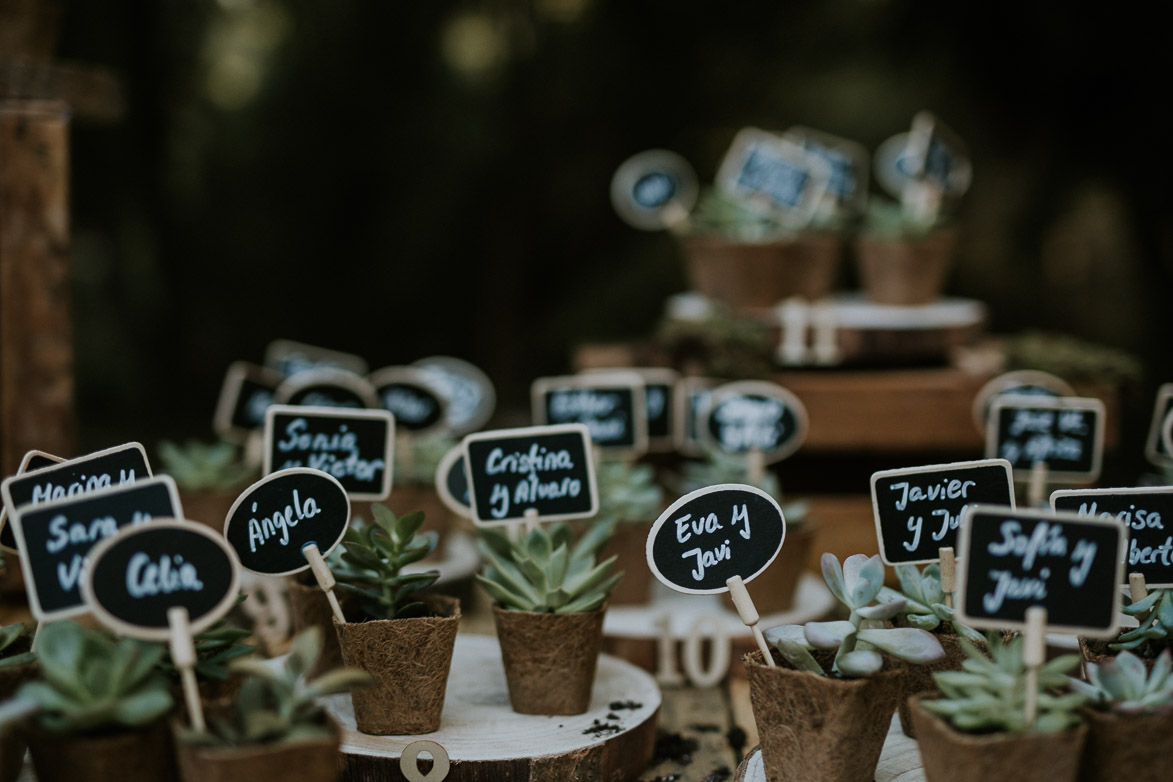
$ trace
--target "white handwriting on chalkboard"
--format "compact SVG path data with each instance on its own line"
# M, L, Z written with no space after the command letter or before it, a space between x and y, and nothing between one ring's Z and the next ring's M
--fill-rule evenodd
M286 459L277 469L295 468L305 466L328 473L337 479L352 477L359 481L373 482L386 467L385 459L361 459L356 435L344 424L340 424L336 432L311 434L306 431L308 424L305 418L294 418L285 428L285 439L277 443L278 450L282 452L298 451L309 452L304 465L301 459Z
M1021 569L1028 573L1033 570L1038 560L1045 558L1067 559L1070 551L1070 567L1068 571L1068 580L1072 587L1083 586L1098 551L1098 544L1084 539L1078 540L1074 547L1070 547L1061 527L1044 521L1036 524L1029 535L1025 534L1020 523L1014 520L1005 520L999 528L1003 538L986 546L988 553L996 557L1018 557L1021 562ZM1007 598L1016 600L1044 598L1047 594L1046 583L1051 574L1051 568L1040 564L1037 574L1016 576L1005 570L993 569L988 572L995 584L994 591L983 596L982 603L988 612L996 612Z
M111 474L104 474L87 476L83 474L79 476L77 480L67 485L58 485L50 481L46 481L33 487L30 503L32 504L74 496L111 486L112 478ZM126 485L134 482L136 478L134 469L128 470L120 470L118 485Z
M574 463L569 450L550 451L534 442L528 451L517 451L507 455L499 447L491 450L486 462L485 470L488 475L507 473L522 474L537 471L568 469L574 469Z
M129 594L135 598L140 598L183 591L200 591L204 588L195 567L189 562L185 562L181 555L161 556L157 564L150 561L147 554L139 552L130 557L126 574L126 586Z
M1099 511L1097 502L1081 502L1076 513L1081 516L1120 520L1128 528L1135 531L1142 531L1151 529L1165 530L1160 512L1137 508L1135 504L1130 504L1128 509L1119 511L1113 516L1109 511ZM1167 536L1164 542L1156 546L1142 546L1136 537L1130 537L1129 542L1128 561L1130 566L1160 564L1167 567L1173 564L1173 536Z
M88 550L96 541L114 534L120 529L117 523L112 517L103 517L93 520L87 524L82 522L71 522L62 514L58 514L50 520L49 526L51 537L46 543L46 550L52 554L60 553L67 545L86 545ZM68 563L63 562L57 563L57 577L62 590L69 591L75 588L79 581L84 558L83 554L75 553ZM136 511L132 517L131 524L137 524L151 520L151 515Z
M259 520L254 517L249 519L248 529L250 552L255 553L258 545L263 545L280 533L279 544L284 546L289 544L289 528L296 526L298 522L318 515L321 511L313 497L308 497L301 503L298 489L294 489L292 495L292 505L286 505L284 509L276 512ZM258 503L252 502L252 513L257 513Z
M1015 464L1025 461L1031 463L1055 459L1078 461L1083 456L1083 444L1077 437L1088 433L1087 423L1081 410L1058 411L1031 409L1014 410L1008 430L1011 437L1029 434L1025 442L1007 440L1000 444L1000 455ZM1058 434L1053 433L1057 424Z
M417 423L424 421L432 414L436 405L429 399L402 388L393 386L383 390L382 395L383 406L398 418L408 422Z
M785 412L785 407L780 401L773 399L757 399L745 397L734 397L720 404L712 414L718 423L718 437L723 449L730 451L740 451L753 449L768 450L776 448L779 442L779 425Z
M598 393L589 389L571 391L567 390L553 392L550 399L550 412L552 417L559 420L595 418L610 415L617 407L618 401L614 396L604 393Z
M541 482L535 472L531 472L514 486L512 501L515 506L525 507L538 500L555 499L566 497L578 497L581 493L581 480L565 476L560 480ZM505 484L495 483L492 488L490 499L490 512L494 518L504 518L508 515L511 501L509 489Z
M281 452L288 452L293 450L323 452L335 451L348 452L356 452L358 447L355 434L349 431L345 423L340 425L338 431L332 434L321 433L311 434L305 431L308 425L306 418L294 418L286 427L285 431L286 437L276 445Z
M681 553L681 559L695 559L695 566L690 573L696 582L703 581L705 569L732 558L729 539L725 538L720 545L709 549L703 549L698 546ZM686 514L674 520L677 542L684 543L693 538L715 533L725 529L715 513L710 513L702 518L693 519L691 514ZM750 523L747 506L743 504L732 506L730 526L735 528L740 521L744 526L738 532L746 540L750 539Z
M894 504L897 510L902 511L906 509L909 502L935 501L939 500L965 498L970 487L977 484L971 480L943 479L939 483L935 482L926 487L903 481L892 484L889 488L900 495ZM930 515L938 517L941 522L939 529L931 534L933 541L941 541L949 531L959 528L961 509L955 514L949 513L947 509L937 508L930 510ZM924 518L922 514L908 516L907 529L914 534L912 540L902 542L903 547L908 551L915 551L919 547Z
M1083 453L1083 443L1077 439L1069 437L1057 437L1047 434L1032 435L1024 444L1010 439L1001 443L999 455L1013 464L1043 462L1053 459L1072 461L1081 460Z
M507 518L511 506L524 507L540 500L580 496L583 487L579 479L567 476L560 479L542 481L537 474L542 471L574 469L575 464L570 452L564 449L552 451L534 442L527 451L516 451L507 455L500 447L491 449L485 463L485 472L489 475L503 475L508 474L524 476L512 487L503 483L496 483L492 486L489 503L491 516L496 519Z

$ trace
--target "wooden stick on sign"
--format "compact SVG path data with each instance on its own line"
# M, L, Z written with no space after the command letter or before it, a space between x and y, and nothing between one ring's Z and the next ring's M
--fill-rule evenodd
M776 667L771 651L758 624L760 617L750 597L740 576L733 576L726 581L731 598L743 623L751 629L758 646L762 652L768 667Z
M325 594L330 604L333 613L339 624L346 624L346 620L336 596L332 593L336 582L333 575L315 543L310 543L304 546L302 550L320 587Z
M1048 465L1042 460L1033 462L1029 480L1028 497L1028 505L1032 508L1037 508L1043 505L1046 498L1046 491L1048 476Z
M1047 617L1046 608L1039 606L1032 606L1026 610L1026 627L1024 633L1024 642L1023 657L1026 668L1025 719L1029 730L1034 730L1037 719L1038 707L1038 694L1040 669L1045 661L1046 649L1046 638L1045 633Z
M1130 572L1129 578L1130 597L1133 603L1143 601L1148 595L1145 577L1142 573L1136 572Z
M945 604L948 608L953 608L953 596L956 586L956 562L953 547L941 547L939 551L939 567L941 588L944 593Z
M764 477L765 473L765 457L763 451L759 448L754 447L747 451L747 472L748 482L752 485L756 486L760 484Z
M173 663L180 672L182 685L190 721L193 729L198 732L203 732L206 728L194 668L196 661L196 655L189 623L189 617L187 609L181 606L174 606L169 609L167 614L170 627L170 649Z
M532 507L525 510L523 523L524 529L527 534L539 528L540 516L537 509Z

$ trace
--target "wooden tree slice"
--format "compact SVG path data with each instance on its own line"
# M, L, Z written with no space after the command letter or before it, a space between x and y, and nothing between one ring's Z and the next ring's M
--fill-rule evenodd
M449 782L524 782L560 779L630 780L636 778L652 759L661 699L659 688L647 673L607 654L600 657L591 705L585 714L570 716L540 716L515 714L509 704L499 645L494 637L458 634L440 730L423 736L374 736L358 732L349 695L332 696L324 702L342 726L343 780L350 782L407 782L399 763L405 747L422 738L440 743L450 758Z

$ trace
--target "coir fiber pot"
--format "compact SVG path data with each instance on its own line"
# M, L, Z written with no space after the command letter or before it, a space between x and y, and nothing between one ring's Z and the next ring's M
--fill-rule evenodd
M1011 777L1017 782L1076 782L1081 755L1088 727L1084 725L1059 733L1031 733L1018 735L1001 733L969 734L956 731L944 720L925 709L922 703L929 695L912 696L910 708L927 782L984 782Z
M459 600L437 594L420 597L434 615L416 618L340 623L334 621L344 665L364 669L374 678L372 683L351 693L358 731L378 735L410 735L434 732L439 729L455 641L461 615Z
M176 775L170 730L165 720L158 720L143 729L90 736L60 734L48 731L33 723L27 731L29 747L37 780L59 782L156 782L175 779Z
M1170 777L1169 764L1173 756L1173 712L1124 714L1089 709L1084 712L1087 721L1088 733L1078 776L1079 782L1114 782L1121 779L1130 782L1164 782Z
M802 574L807 571L807 563L818 527L809 521L796 528L788 527L785 542L773 563L747 586L760 616L790 612L793 608ZM737 611L728 592L722 594L722 601L728 610ZM646 563L643 569L648 570Z
M23 766L26 747L26 742L22 730L14 726L7 730L0 732L0 782L11 782L18 777ZM23 683L36 679L40 667L34 660L23 664L0 668L0 703L11 698ZM28 650L29 643L28 639L20 639L13 644L20 644L12 653L19 654Z
M710 299L724 304L733 310L770 308L787 298L798 296L815 301L828 296L834 289L843 250L843 240L830 234L811 233L773 242L757 244L736 242L713 236L687 235L681 237L690 287Z
M493 614L501 649L510 700L513 711L524 714L555 715L572 715L584 713L589 707L603 635L602 631L605 609L582 613L559 614L506 610L494 605Z
M340 732L336 722L328 717L331 737L309 741L234 747L198 746L176 740L177 763L183 782L262 782L266 780L296 780L300 782L332 782L338 778L340 763L339 758Z
M1102 639L1095 639L1078 636L1079 647L1084 660L1083 674L1086 680L1086 663L1093 663L1100 664L1116 657L1117 652L1109 648L1111 641ZM1150 674L1158 656L1147 656L1138 649L1131 652L1143 663ZM1166 647L1157 648L1158 653Z
M743 656L749 684L751 703L760 739L768 782L862 782L872 780L890 724L903 690L903 668L886 659L885 669L868 679L837 679L791 668L775 654L776 667L767 666L761 651L755 651ZM827 670L833 657L833 652L815 652L814 657Z
M939 229L922 238L885 239L864 235L858 239L855 246L858 272L865 296L874 303L899 306L915 306L931 303L939 297L944 288L957 240L957 233L952 229Z
M915 728L912 722L910 708L910 696L925 693L937 694L939 690L931 674L946 671L960 671L962 662L968 657L960 645L960 636L951 631L933 633L945 651L945 656L939 660L925 664L909 665L905 671L905 697L902 697L898 711L901 728L905 735L911 738L916 738ZM984 641L974 644L984 651L986 647Z
M651 596L653 577L646 560L646 541L653 522L621 522L617 527L615 533L598 557L600 561L607 559L614 555L618 557L611 571L624 573L622 578L610 594L609 605L632 605L649 603Z

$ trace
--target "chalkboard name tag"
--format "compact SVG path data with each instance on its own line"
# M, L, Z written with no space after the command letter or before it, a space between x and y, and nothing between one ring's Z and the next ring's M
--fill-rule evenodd
M25 454L15 475L20 475L57 464L62 463L64 459L34 449ZM7 523L8 515L6 506L0 506L0 550L14 554L18 553L18 546L12 526Z
M726 453L740 454L756 450L762 453L767 463L782 460L797 450L805 439L808 427L808 421L805 407L793 393L774 383L753 380L728 383L714 389L710 398L702 413L700 424L701 435L710 446Z
M783 138L795 142L806 152L826 162L830 173L824 200L834 208L828 211L833 214L835 210L846 207L854 211L861 211L866 201L868 176L868 154L865 148L856 142L802 126L795 126L784 132Z
M0 491L5 507L9 512L26 504L35 504L76 496L87 492L125 485L152 476L145 450L141 444L132 442L73 459L43 466L38 469L9 477L0 484Z
M263 427L265 410L273 403L276 391L284 379L280 373L272 369L242 361L236 361L229 366L222 385L213 420L213 429L222 439L239 444L244 444L254 432L259 432Z
M355 409L374 409L379 407L379 400L374 389L366 378L343 370L333 369L317 369L298 373L285 379L274 393L274 404Z
M960 520L965 507L975 504L1015 507L1012 467L1005 459L991 459L875 472L871 478L872 502L881 557L886 564L918 564L938 561L940 548L951 547L955 549Z
M413 362L412 366L424 372L446 399L445 424L452 433L460 436L478 430L488 423L494 413L496 404L496 393L490 378L478 367L465 360L448 356L431 356Z
M317 469L289 468L269 474L243 491L230 510L224 529L224 537L236 553L243 568L258 574L275 576L295 574L311 566L301 550L313 542L324 557L336 547L344 535L350 520L350 501L342 482L330 475Z
M462 445L457 445L448 452L438 464L435 479L436 491L442 502L453 512L465 518L472 518L468 479L465 469L464 450Z
M363 377L370 371L367 362L361 356L284 339L279 339L271 342L266 349L264 361L266 366L278 371L287 377L306 371L321 369L338 369Z
M237 556L220 535L203 525L174 520L157 520L146 526L125 528L96 545L90 555L81 588L85 604L102 624L119 635L150 641L166 641L170 639L169 609L178 606L187 610L192 634L202 632L226 614L234 606L240 586L240 565Z
M1144 575L1147 588L1173 588L1173 487L1078 489L1054 491L1050 497L1053 510L1074 513L1079 516L1118 521L1128 532L1128 546L1124 566L1123 584L1128 584L1130 572L1138 572Z
M20 506L11 513L25 578L31 612L41 621L52 621L87 612L80 590L84 564L91 549L104 538L112 536L123 527L142 523L159 518L183 518L175 482L166 475L47 502Z
M647 452L669 452L675 448L674 413L675 388L680 376L674 369L655 367L640 367L626 370L640 376L644 384L646 408L648 442ZM598 372L615 372L619 369L588 369L583 374L590 374Z
M977 505L968 507L963 514L958 561L957 604L962 622L977 628L1024 629L1026 609L1039 605L1047 610L1047 626L1050 631L1098 637L1112 637L1117 630L1126 530L1118 521L1088 518L1072 514Z
M618 215L631 226L643 230L657 230L672 226L686 218L696 201L698 193L697 178L692 168L679 154L666 150L655 149L641 152L624 161L615 172L611 182L611 201Z
M765 209L784 215L796 224L805 224L812 217L828 187L832 173L827 163L792 141L755 128L746 128L739 132L722 162L715 180L718 187L727 194L747 200Z
M1004 396L1027 396L1052 398L1075 396L1075 391L1066 381L1052 374L1035 370L1016 370L996 376L984 384L975 396L972 409L973 418L979 432L984 434L987 430L990 407L995 399Z
M1173 383L1165 383L1159 387L1156 394L1152 417L1146 440L1145 453L1148 460L1156 466L1161 467L1168 465L1173 459L1173 453L1165 442L1162 436L1163 425L1173 411Z
M531 395L534 421L540 425L580 423L588 428L593 445L609 453L639 455L647 451L647 411L643 379L633 372L594 372L581 375L539 378L532 384Z
M265 440L263 470L265 474L285 469L303 467L326 472L338 480L353 500L362 501L384 500L391 492L395 422L391 414L384 410L345 410L327 408L273 405L266 413Z
M1045 463L1048 469L1048 478L1054 480L1094 480L1100 473L1104 427L1104 405L1099 399L1066 397L1053 399L1039 397L1002 396L994 400L991 406L987 432L986 455L990 458L1003 458L1011 463L1016 478L1027 479L1036 463Z
M522 520L531 508L543 520L573 519L594 516L598 510L597 486L589 432L582 423L497 430L469 435L462 442L466 471L471 489L470 494L473 521L481 525L497 525Z
M700 422L711 400L712 390L720 384L718 380L702 377L688 376L680 379L676 385L673 404L674 428L674 438L677 450L682 454L688 456L703 456L706 451L705 441L701 438Z
M394 366L384 368L373 373L368 378L382 408L392 413L399 429L415 435L421 435L438 430L446 421L446 399L425 372L415 368Z
M784 541L786 526L781 508L769 494L753 486L740 484L719 484L696 490L678 499L656 520L647 538L646 555L651 572L662 582L676 591L693 594L711 594L727 591L726 580L738 575L747 583L760 574L774 561Z

